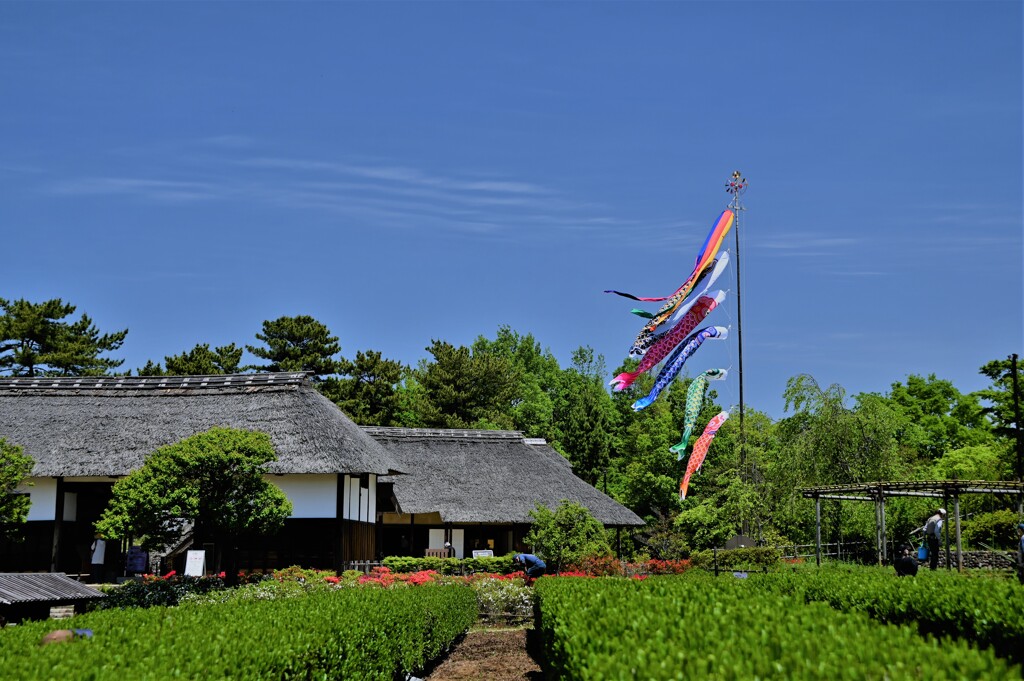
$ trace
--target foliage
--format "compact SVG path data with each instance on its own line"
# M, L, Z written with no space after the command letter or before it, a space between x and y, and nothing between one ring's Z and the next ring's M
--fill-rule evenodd
M34 460L23 452L21 447L7 442L4 438L0 437L0 537L12 536L21 524L26 522L31 502L29 495L18 491L26 482L34 465Z
M137 371L138 376L156 376L211 375L237 373L243 352L243 348L237 347L234 343L224 346L219 346L211 350L208 343L196 345L192 350L177 355L165 356L166 369L162 368L159 363L154 363L150 360L146 365Z
M386 359L377 351L358 351L354 361L341 359L338 371L344 376L327 378L317 386L322 393L334 402L357 423L364 425L394 426L399 424L400 399L399 386L406 369L400 362Z
M0 665L6 679L163 679L167 678L208 679L380 679L407 678L420 671L472 625L477 616L477 598L467 586L447 586L416 589L329 589L306 593L303 597L284 600L243 600L214 604L191 604L179 607L97 611L56 624L52 621L25 624L3 632L0 648ZM63 627L91 629L95 634L91 639L50 646L38 645L45 632Z
M975 514L963 524L963 538L970 546L980 548L990 547L995 549L1010 550L1016 548L1017 542L1016 526L1021 520L1015 511L1004 509L995 511Z
M556 571L562 567L577 563L590 556L606 556L612 554L603 525L593 517L587 509L581 505L567 500L562 500L554 511L539 504L530 514L532 524L529 532L525 538L525 542L534 547L534 551L548 563L548 572Z
M518 395L519 374L511 361L507 358L489 351L473 351L464 346L457 347L435 339L427 349L434 358L433 362L422 361L413 372L417 382L423 389L420 400L416 405L418 419L425 427L504 429L512 427L510 408Z
M1024 636L1024 612L1021 607L1020 586L1007 579L968 579L954 572L938 571L921 574L911 579L895 579L890 569L859 566L838 566L798 573L784 572L753 576L749 583L752 588L793 595L806 602L821 601L842 612L861 612L880 621L893 624L915 624L921 633L969 641L981 647L991 647L999 657L1006 657L1018 664L1024 661L1024 649L1019 645Z
M408 573L426 570L432 570L441 574L462 574L489 573L506 574L514 571L511 559L513 554L505 556L496 556L476 558L456 558L391 556L385 557L382 561L382 565L397 573Z
M1024 388L1024 367L1014 354L1006 359L988 362L980 368L980 373L989 378L993 383L987 388L974 394L980 399L989 404L982 410L992 424L995 433L1010 441L1020 437L1023 426L1021 412L1024 397L1021 393ZM1024 478L1024 463L1017 455L1013 460L1012 469L1015 473L1014 477L1019 480Z
M23 299L11 301L0 297L0 372L16 376L67 376L100 375L121 365L124 361L101 357L102 353L120 349L129 330L101 335L90 318L84 314L75 322L62 321L77 309L58 298L35 304Z
M291 505L284 493L263 478L268 463L276 459L269 437L265 434L224 428L214 428L158 450L148 457L144 465L115 484L111 501L97 525L98 531L111 538L142 537L142 547L149 550L165 547L180 537L187 524L193 524L193 535L198 539L212 538L219 550L230 536L271 533L281 527L291 511Z
M264 343L266 347L246 345L246 349L256 357L267 360L268 364L252 365L245 368L275 372L312 372L318 382L326 376L339 373L342 367L341 362L334 357L341 351L337 336L332 336L325 325L307 314L293 317L283 316L275 320L263 321L261 333L257 333L256 338Z
M533 605L532 590L520 580L496 579L480 579L469 582L476 595L480 616L486 619L501 617L525 617L531 614Z
M562 448L567 454L577 476L594 485L606 470L609 463L612 440L611 430L615 419L615 414L603 385L603 364L595 358L591 348L578 348L573 355L573 367L563 373L563 393L555 417L559 424L560 442Z
M107 592L107 598L98 601L97 605L99 609L116 608L166 606L175 606L188 595L200 595L225 589L224 573L212 576L197 577L189 576L181 576L173 571L164 576L145 575L139 580L129 581L111 588Z
M577 572L591 576L621 576L625 574L622 562L612 555L607 554L603 555L595 555L585 556L567 566L568 571L573 572Z
M691 566L709 570L717 568L721 570L764 570L782 567L782 557L779 549L772 547L749 547L714 551L705 550L694 553L691 557Z
M657 577L640 580L598 579L540 579L535 588L538 615L536 629L542 640L546 673L553 678L695 678L783 678L792 679L857 678L1016 678L1021 671L986 651L979 651L962 642L944 642L939 647L907 627L884 627L859 613L837 613L821 603L803 603L798 597L756 590L743 579L687 574L677 577Z
M936 459L948 451L970 446L982 445L991 439L990 428L977 396L961 394L949 381L937 379L933 373L926 378L915 375L909 375L905 384L893 383L887 401L902 417L905 424L901 441L927 458Z

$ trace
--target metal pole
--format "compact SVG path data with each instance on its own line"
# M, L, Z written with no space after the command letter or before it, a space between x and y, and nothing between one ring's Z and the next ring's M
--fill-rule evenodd
M742 332L741 280L740 271L741 267L740 254L740 214L745 209L740 202L740 196L746 191L747 183L739 171L735 171L726 186L732 197L729 207L734 213L734 227L736 270L736 290L737 328L739 403L739 413L741 452L741 470L745 471L745 439L744 416L743 373Z
M1024 481L1024 440L1022 440L1022 422L1020 407L1020 391L1018 383L1018 374L1017 365L1018 355L1015 353L1010 356L1011 379L1011 383L1013 391L1013 397L1015 428L1016 449L1017 459L1017 473L1018 481Z
M746 477L746 444L744 416L743 368L742 339L741 297L740 280L740 213L745 210L740 201L740 196L746 191L747 181L739 171L734 171L729 182L726 183L726 191L733 196L729 206L734 213L734 224L733 229L735 238L737 333L738 361L739 409L740 448L740 464L741 480ZM749 534L749 520L743 517L741 525L741 532L744 536Z

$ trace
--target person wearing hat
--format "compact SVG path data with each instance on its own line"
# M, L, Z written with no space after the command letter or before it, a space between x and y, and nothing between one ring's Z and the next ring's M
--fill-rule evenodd
M1024 586L1024 522L1020 522L1017 526L1018 541L1017 548L1017 573L1019 582Z
M946 509L940 507L935 514L929 517L923 529L928 544L929 564L929 570L936 570L938 566L938 561L941 544L941 537L942 527L946 514Z

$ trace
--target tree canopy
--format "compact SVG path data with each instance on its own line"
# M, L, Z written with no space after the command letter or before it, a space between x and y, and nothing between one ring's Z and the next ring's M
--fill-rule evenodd
M282 491L264 479L267 464L277 459L269 437L262 433L226 428L213 428L157 450L147 458L144 465L115 483L111 500L97 525L98 531L110 538L141 537L143 548L160 549L178 539L190 525L196 539L212 539L219 551L229 536L271 533L279 529L292 510L291 504Z
M100 356L104 353L120 349L129 330L105 334L101 334L88 315L83 314L77 321L64 321L77 310L75 306L56 299L35 303L22 299L12 301L0 298L0 370L14 376L68 376L101 375L121 365L124 361Z
M243 350L233 343L211 349L209 343L198 344L191 350L175 355L165 357L165 368L151 361L137 371L139 376L158 376L165 375L176 376L228 374L238 372Z
M263 321L261 333L257 333L256 338L264 343L266 347L246 345L246 349L256 357L267 360L269 363L251 365L246 368L274 372L292 372L307 371L312 373L318 382L327 376L339 373L342 367L340 361L335 357L340 351L338 337L332 335L326 325L306 314L293 317L283 316L275 320Z
M26 521L30 505L30 496L18 491L30 474L34 463L33 459L25 454L21 447L9 443L0 436L0 537L11 536L21 524Z

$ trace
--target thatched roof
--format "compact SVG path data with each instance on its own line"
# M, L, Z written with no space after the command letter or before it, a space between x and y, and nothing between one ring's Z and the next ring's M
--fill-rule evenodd
M269 435L279 459L267 466L270 473L366 473L385 474L402 470L384 448L360 429L337 406L314 389L306 375L278 373L170 377L0 378L0 437L20 446L35 460L32 476L122 476L138 468L155 449L217 426L265 432Z
M530 523L529 513L540 503L554 510L563 498L584 505L602 524L614 526L639 526L645 523L636 514L574 475L570 463L541 439L529 439L514 431L443 430L391 428L363 426L364 430L391 451L406 475L384 478L383 482L393 482L394 495L402 513L440 513L443 522Z

